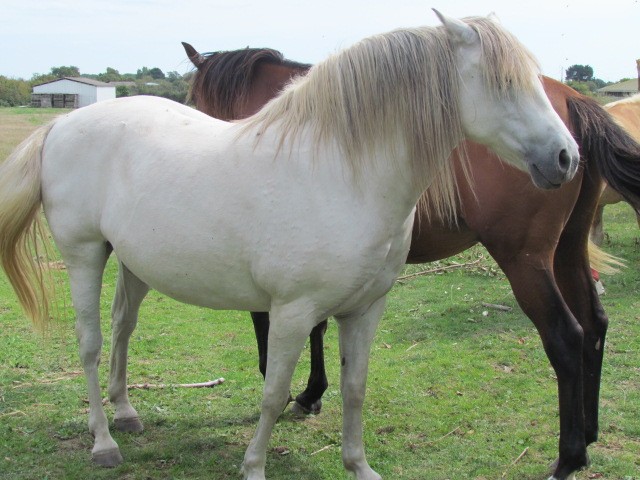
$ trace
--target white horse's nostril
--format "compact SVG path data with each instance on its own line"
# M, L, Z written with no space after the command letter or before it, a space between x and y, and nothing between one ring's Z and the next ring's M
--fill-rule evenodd
M571 156L566 149L562 149L559 155L559 163L558 163L560 170L564 173L566 173L570 169L572 164L572 160Z

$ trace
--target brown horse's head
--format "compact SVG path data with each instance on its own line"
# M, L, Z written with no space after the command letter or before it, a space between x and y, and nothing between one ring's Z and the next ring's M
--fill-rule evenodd
M276 95L291 78L307 72L311 65L286 60L280 51L266 48L247 48L239 50L201 54L187 42L181 42L188 57L197 69L192 80L189 96L189 100L200 110L214 117L228 121L247 117L259 110L269 99ZM254 81L258 88L252 88Z

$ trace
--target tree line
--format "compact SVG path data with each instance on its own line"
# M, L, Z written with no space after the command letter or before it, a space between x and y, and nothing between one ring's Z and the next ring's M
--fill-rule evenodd
M613 83L614 82L607 82L594 76L594 69L589 65L576 64L569 67L565 72L565 83L580 93L587 95L594 95L597 90ZM621 81L629 80L625 78L620 80Z
M51 68L50 72L45 74L34 74L29 80L9 78L0 74L0 107L9 107L29 105L31 101L31 93L34 86L66 77L82 77L105 82L127 82L116 86L116 96L121 97L135 95L153 95L168 98L181 103L185 103L189 87L191 72L181 76L178 72L173 71L165 74L161 69L156 67L152 68L144 67L138 69L136 73L126 73L122 74L113 68L108 67L105 72L97 74L81 74L77 66L61 66Z
M0 75L0 107L5 107L29 105L33 86L65 77L84 77L106 82L127 82L116 87L116 96L121 97L141 94L165 97L184 104L188 95L189 84L192 73L181 75L176 71L165 73L157 67L152 68L144 67L138 69L136 73L129 73L121 74L116 69L108 67L105 72L98 74L81 74L77 66L61 66L51 68L50 72L45 74L35 74L28 80L10 78ZM612 83L594 77L594 72L592 66L575 64L569 67L565 72L565 82L580 93L588 95L594 95L597 89Z

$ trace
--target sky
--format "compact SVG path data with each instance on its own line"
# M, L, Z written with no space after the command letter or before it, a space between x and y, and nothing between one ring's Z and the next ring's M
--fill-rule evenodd
M365 37L397 28L440 24L430 8L436 8L446 15L457 17L495 13L505 27L517 36L537 57L545 75L558 79L569 66L576 64L591 65L595 77L610 81L637 77L636 59L640 59L640 0L536 0L529 2L509 0L316 0L312 2L287 0L82 0L0 0L0 76L29 79L35 74L49 73L52 67L77 66L82 74L98 74L110 67L122 73L134 73L141 67L159 68L165 73L173 71L183 74L193 70L180 42L186 41L202 53L248 47L268 47L278 49L289 59L309 63L315 63Z

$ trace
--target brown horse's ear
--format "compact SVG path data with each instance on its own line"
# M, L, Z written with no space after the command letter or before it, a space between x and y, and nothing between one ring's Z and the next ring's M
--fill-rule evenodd
M185 42L181 42L183 46L188 57L194 65L198 69L203 65L206 60L206 58L198 52L189 44Z

